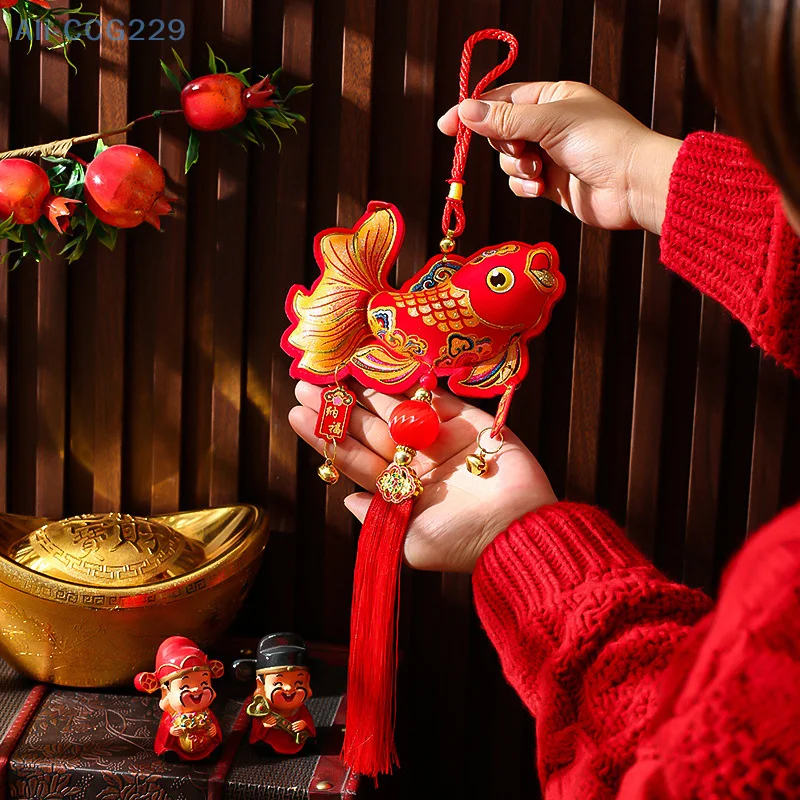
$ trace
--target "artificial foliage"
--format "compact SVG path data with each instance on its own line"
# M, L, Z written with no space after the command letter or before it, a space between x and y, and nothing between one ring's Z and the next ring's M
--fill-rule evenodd
M69 57L69 46L75 42L86 45L82 38L68 35L66 28L69 18L84 17L87 21L100 18L97 13L83 11L81 6L74 8L53 8L48 0L0 0L3 21L10 41L15 40L15 24L29 44L28 53L32 50L33 42L37 40L41 41L41 30L47 31L45 47L50 50L61 51L68 64L76 71L75 65Z
M245 148L251 143L264 147L267 130L280 142L279 130L296 131L296 124L306 122L303 116L286 108L286 102L311 86L294 86L283 97L276 86L280 69L251 83L247 76L250 68L235 72L209 48L209 74L194 79L177 53L173 50L178 73L162 62L162 69L180 95L181 108L156 110L120 128L0 153L0 239L10 243L4 258L13 268L29 257L38 262L56 252L70 263L80 260L92 238L113 251L120 229L132 229L146 222L161 230L160 216L168 214L175 199L166 195L164 171L147 151L124 144L106 146L104 139L130 131L138 124L172 115L182 115L190 129L184 170L188 171L199 159L201 136L220 132ZM91 160L87 162L72 150L90 144L95 148ZM41 170L31 159L41 161Z

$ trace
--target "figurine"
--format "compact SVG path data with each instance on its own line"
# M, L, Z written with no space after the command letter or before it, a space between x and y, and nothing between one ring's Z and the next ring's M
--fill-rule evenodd
M137 689L149 693L161 690L159 705L163 713L154 744L155 753L160 756L168 751L174 752L183 760L195 761L208 757L222 742L222 729L210 707L216 695L211 682L224 674L224 666L220 661L210 660L193 641L181 636L173 636L163 641L157 652L155 673L140 672L133 681Z
M252 700L247 708L247 714L253 717L250 735L250 743L264 742L279 754L288 755L296 754L302 750L307 740L317 735L313 719L305 704L312 694L306 644L301 637L290 633L275 633L260 639L256 659L240 659L233 664L238 677L246 667L255 668L256 686Z

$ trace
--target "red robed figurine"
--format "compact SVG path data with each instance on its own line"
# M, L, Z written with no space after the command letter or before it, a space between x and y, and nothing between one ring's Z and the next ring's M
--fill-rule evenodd
M154 744L154 750L159 756L168 751L174 752L183 760L200 760L210 755L222 741L222 732L218 721L209 707L217 695L212 686L212 679L221 677L225 671L222 662L208 659L195 643L185 637L173 636L161 643L156 656L156 671L152 673L139 673L133 682L137 689L149 693L161 690L159 705L163 713Z
M233 664L237 675L255 668L256 686L252 701L247 708L247 714L253 717L250 736L250 743L264 742L279 754L290 755L300 752L308 739L316 737L316 729L311 715L305 704L312 696L307 648L302 638L292 633L278 633L263 637L259 643L256 659L240 659Z

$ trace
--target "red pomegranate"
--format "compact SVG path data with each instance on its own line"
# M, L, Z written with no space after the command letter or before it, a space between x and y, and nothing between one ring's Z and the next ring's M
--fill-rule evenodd
M13 215L14 223L26 225L35 224L44 213L57 230L64 234L68 228L71 215L81 201L56 196L51 192L48 176L42 168L33 162L23 159L12 158L0 162L0 219L5 220Z
M140 148L127 145L114 145L102 152L90 163L86 173L84 191L88 207L100 221L118 228L133 228L146 221L157 229L161 229L160 216L171 212L173 199L164 195L166 182L163 170L152 156Z
M13 7L18 4L19 0L0 0L0 9L5 9ZM29 0L33 3L47 9L51 9L51 4L46 0Z
M236 126L246 118L249 108L263 108L275 105L271 98L275 91L267 76L251 87L246 86L233 74L223 73L209 75L193 80L184 87L181 94L181 103L186 121L192 128L202 131L218 131Z

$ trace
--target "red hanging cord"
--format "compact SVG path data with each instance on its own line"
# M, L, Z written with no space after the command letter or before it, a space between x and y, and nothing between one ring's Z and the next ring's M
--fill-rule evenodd
M487 29L477 32L468 38L463 49L460 70L460 82L459 103L469 98L478 99L483 93L487 86L508 70L516 60L518 52L518 42L512 34L498 29ZM442 222L442 230L446 238L456 238L462 234L465 226L465 217L462 198L463 179L472 133L459 118L451 177L449 178L450 192L446 202ZM483 40L495 40L505 42L509 47L509 52L505 60L494 68L477 83L471 95L469 93L469 78L474 45Z
M416 399L399 405L390 424L390 432L398 447L394 462L378 479L378 490L373 498L359 538L354 575L347 699L348 715L342 754L344 761L354 772L371 777L390 772L398 762L394 738L396 699L398 589L404 542L412 513L413 499L421 490L421 484L409 464L416 451L433 443L426 438L438 432L438 418L430 408L423 414L426 401ZM464 216L461 204L461 188L471 133L463 124L459 124L450 191L443 222L446 237L460 235L464 228ZM460 100L467 99L472 50L477 42L488 39L505 41L511 50L504 62L487 74L477 85L472 96L479 97L488 84L508 69L516 58L518 46L515 38L504 31L489 29L474 34L465 43L460 72ZM429 392L437 382L432 373L419 383ZM449 225L452 214L457 221L451 233ZM401 410L409 404L415 408Z

